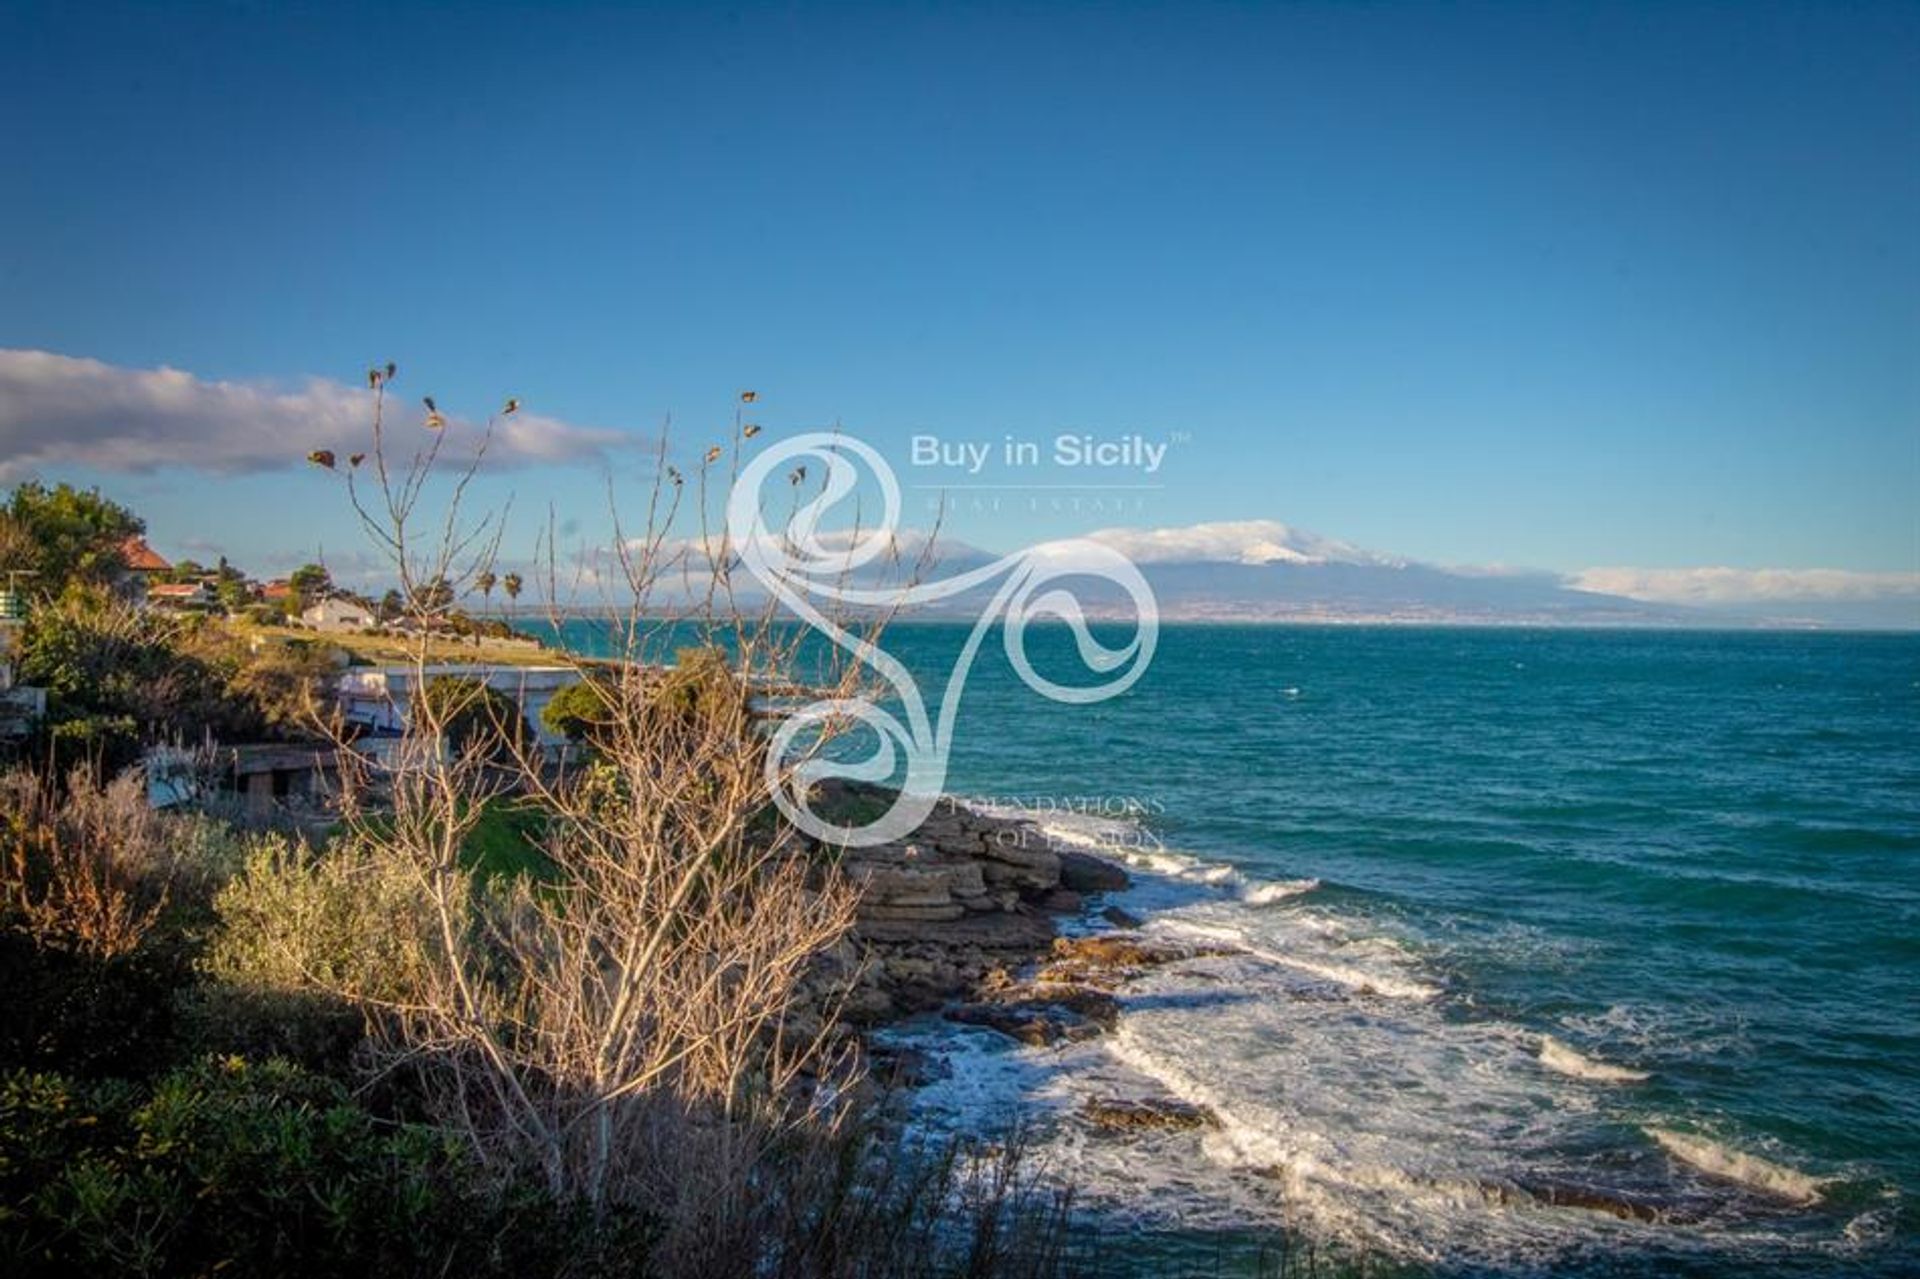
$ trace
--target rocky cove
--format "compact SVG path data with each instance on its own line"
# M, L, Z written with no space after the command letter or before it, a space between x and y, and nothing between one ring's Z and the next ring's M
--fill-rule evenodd
M907 839L867 848L817 849L861 891L852 933L816 960L789 1019L807 1027L835 1018L859 1036L908 1016L937 1012L949 1021L988 1028L1026 1046L1044 1046L1083 1041L1112 1031L1120 1014L1117 992L1128 980L1161 965L1221 953L1223 949L1175 944L1135 932L1141 921L1100 899L1130 886L1129 872L1115 862L1058 844L1032 821L976 810L944 796L931 816ZM1205 1127L1216 1123L1210 1112L1172 1097L1107 1097L1088 1104L1084 1118L1103 1131ZM910 1086L927 1066L868 1044L879 1077ZM837 782L836 805L885 805L891 797L879 788ZM1075 921L1070 935L1063 935L1062 920Z
M855 927L809 973L793 1017L839 1022L861 1043L880 1089L913 1089L952 1077L956 1066L919 1047L902 1047L882 1032L910 1018L934 1015L950 1023L992 1031L1025 1049L1066 1049L1117 1032L1126 1000L1176 972L1203 977L1194 961L1277 961L1277 957L1232 941L1170 936L1103 899L1134 886L1128 869L1058 841L1030 819L981 811L947 796L918 830L902 841L863 849L816 850L861 890ZM1416 1191L1466 1198L1495 1210L1557 1210L1671 1228L1730 1212L1765 1215L1770 1205L1725 1184L1679 1182L1652 1189L1516 1168L1496 1175L1450 1177L1411 1172L1407 1184ZM1086 1071L1072 1114L1093 1135L1164 1154L1154 1134L1205 1136L1232 1125L1233 1116L1127 1071L1116 1077L1098 1069ZM1352 976L1326 970L1331 977L1288 992L1283 998L1358 1008L1392 1006L1399 991L1388 982L1341 987ZM1249 1176L1277 1184L1289 1181L1283 1162L1252 1166ZM891 797L877 788L848 788L855 803L885 806Z

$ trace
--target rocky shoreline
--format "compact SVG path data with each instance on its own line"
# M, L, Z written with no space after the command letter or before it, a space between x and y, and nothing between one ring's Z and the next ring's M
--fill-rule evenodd
M1156 966L1218 952L1168 943L1136 931L1142 921L1100 899L1132 884L1126 869L1096 855L1061 847L1030 820L984 813L944 796L933 814L907 839L870 848L835 850L835 867L861 890L853 933L820 959L806 981L796 1017L837 1020L859 1036L908 1016L935 1012L955 1023L985 1027L1030 1047L1079 1042L1113 1031L1121 1009L1116 992L1126 981ZM1216 1122L1210 1113L1170 1097L1106 1098L1088 1106L1087 1121L1104 1131L1205 1127ZM878 788L843 786L833 801L841 806L884 804L892 797ZM1064 937L1058 924L1062 918L1099 919L1113 930ZM900 1082L914 1083L912 1063L891 1062Z
M836 866L862 889L855 928L808 976L799 1016L837 1019L864 1042L880 1078L908 1088L938 1077L938 1064L879 1048L865 1033L905 1017L936 1012L953 1023L990 1029L1023 1046L1049 1047L1082 1042L1114 1031L1121 1013L1121 993L1128 982L1167 964L1239 952L1234 946L1177 943L1142 929L1142 921L1100 899L1132 884L1125 868L1080 850L1063 850L1031 821L983 813L947 796L908 840L841 853ZM1713 1206L1711 1198L1682 1195L1656 1200L1614 1189L1548 1180L1488 1179L1472 1188L1489 1203L1578 1210L1643 1222L1685 1224ZM1222 1120L1209 1108L1155 1089L1138 1095L1090 1097L1079 1108L1079 1119L1095 1131L1121 1139L1149 1132L1218 1129ZM1108 925L1063 936L1057 923L1063 916ZM867 802L886 802L891 796L869 787Z

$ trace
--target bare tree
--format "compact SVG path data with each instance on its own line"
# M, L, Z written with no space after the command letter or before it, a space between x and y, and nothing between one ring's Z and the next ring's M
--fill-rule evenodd
M410 949L401 986L336 990L371 1011L383 1068L415 1071L442 1117L489 1165L537 1172L554 1195L595 1206L645 1204L675 1223L667 1248L711 1273L752 1261L718 1259L744 1245L734 1224L765 1211L750 1171L768 1150L802 1132L831 1132L840 1122L853 1062L827 1018L788 1019L809 964L850 930L856 894L768 801L808 756L768 763L766 690L803 682L825 698L861 693L858 663L810 650L806 630L735 589L735 552L707 510L737 468L745 433L737 417L730 451L714 445L687 484L660 437L642 525L629 529L614 511L614 546L599 555L562 556L551 528L539 539L550 620L558 630L576 615L583 590L597 590L606 659L577 661L609 706L587 761L559 766L525 735L503 731L484 746L452 747L448 726L473 707L423 695L433 650L419 584L448 580L458 591L492 583L503 519L465 507L497 418L463 460L450 461L448 429L430 400L421 448L409 449L388 417L392 365L369 375L377 398L366 470L347 472L350 499L374 545L384 552L418 623L407 673L415 703L381 778L359 768L345 795L352 847L412 883L416 908L394 922ZM502 881L475 872L463 849L487 804L509 798L538 810L550 876ZM821 750L834 731L826 724L811 749ZM869 638L887 620L862 619Z

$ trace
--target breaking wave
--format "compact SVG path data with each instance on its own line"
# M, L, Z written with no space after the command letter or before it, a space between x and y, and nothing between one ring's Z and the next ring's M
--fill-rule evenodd
M1826 1181L1752 1154L1738 1150L1701 1136L1658 1127L1648 1127L1644 1131L1673 1157L1710 1176L1732 1182L1766 1195L1802 1205L1818 1202Z
M1028 821L1054 846L1094 852L1136 870L1146 871L1175 884L1218 892L1250 905L1269 905L1311 893L1323 887L1319 878L1272 880L1249 875L1232 865L1200 859L1165 847L1138 819L1107 814L1032 808L1001 802L974 800L968 806L987 814Z
M1538 1060L1549 1069L1573 1078L1606 1083L1642 1083L1650 1077L1647 1072L1600 1061L1586 1056L1548 1034L1541 1039Z

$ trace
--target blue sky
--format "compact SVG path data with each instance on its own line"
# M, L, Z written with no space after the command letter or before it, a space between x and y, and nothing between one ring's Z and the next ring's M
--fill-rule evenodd
M909 467L909 438L1180 437L1147 491L1078 512L1024 498L952 512L949 533L994 549L1105 525L1281 520L1386 552L1447 564L1920 572L1920 5L1286 5L540 8L14 5L0 13L0 347L99 362L87 378L154 369L297 394L315 377L352 384L371 361L398 360L402 392L475 416L511 393L558 424L640 434L673 415L682 462L718 435L740 387L759 389L766 436L833 423L882 445L908 483L967 478ZM230 438L163 419L183 466L112 446L113 422L66 423L87 382L76 373L53 410L0 379L0 468L99 484L146 513L163 550L223 548L243 563L359 544L338 492L299 464L237 473ZM599 464L526 457L485 489L597 526L605 495ZM1083 483L1089 475L1047 466L986 481ZM260 424L296 460L307 445L282 412ZM642 466L594 444L565 454L608 458L624 490Z

